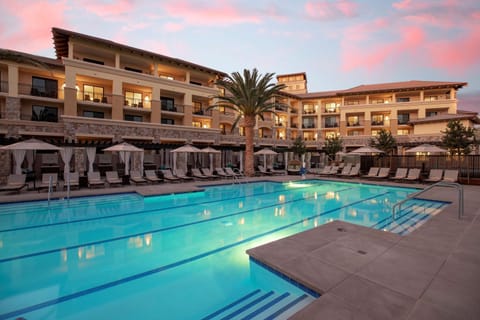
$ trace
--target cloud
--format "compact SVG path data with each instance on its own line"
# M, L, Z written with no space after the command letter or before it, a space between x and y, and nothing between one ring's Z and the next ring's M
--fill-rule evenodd
M66 0L59 1L34 1L26 3L17 1L2 2L2 19L0 19L0 30L4 30L0 34L0 43L9 49L34 53L51 48L51 30L52 26L63 27L67 25L64 15L64 11L68 8Z
M129 19L129 15L131 15L135 8L135 0L120 0L116 1L102 0L82 0L78 2L78 9L82 9L86 11L91 14L101 17L105 19L120 20L124 20Z
M308 1L305 5L305 12L307 16L312 19L319 20L330 20L347 17L352 17L356 16L357 8L357 4L351 1L347 0L343 0L329 1L323 0L321 1Z

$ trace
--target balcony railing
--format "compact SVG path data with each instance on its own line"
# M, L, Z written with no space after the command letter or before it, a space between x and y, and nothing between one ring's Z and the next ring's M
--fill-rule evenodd
M364 122L363 120L353 121L348 121L347 119L347 127L353 127L364 126Z
M384 125L384 121L372 121L371 124L373 126L382 126Z
M309 129L316 128L316 125L314 124L303 124L302 127L304 129Z
M193 113L194 115L211 116L212 114L212 110L201 109L199 108L195 108L193 109Z
M30 84L26 84L20 83L19 86L19 94L26 95L42 97L49 98L58 99L59 95L59 91L58 88L48 89L41 87L35 87Z
M336 128L338 127L338 123L325 123L324 126L324 128Z
M174 104L176 105L163 105L161 106L161 110L164 111L180 113L184 113L184 105L180 105Z
M8 82L6 81L0 81L0 92L6 92L4 93L8 92Z
M308 110L303 110L303 114L306 115L313 115L315 114L315 110L314 110L306 109Z

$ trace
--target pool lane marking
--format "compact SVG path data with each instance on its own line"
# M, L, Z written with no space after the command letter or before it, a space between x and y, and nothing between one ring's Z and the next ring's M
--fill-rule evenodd
M239 215L264 209L278 206L280 204L277 203L270 205L259 208L254 208L216 217L209 218L208 220L200 220L188 223L166 227L161 228L153 230L146 231L134 234L126 235L108 239L96 241L60 248L53 249L31 253L23 255L0 259L0 263L2 263L20 259L28 258L41 255L59 252L63 250L67 250L76 249L82 247L106 243L126 239L133 237L143 236L147 234L152 234L172 230L202 223L206 223L233 216ZM314 198L316 196L306 197L308 198L303 197L284 202L282 205ZM353 189L353 188L346 188L334 192L340 192L347 191ZM320 196L327 194L325 192L324 194L320 194Z
M89 294L110 288L135 280L174 268L212 255L232 248L246 243L271 234L294 226L302 223L306 220L311 220L320 216L366 201L382 196L391 192L387 192L354 202L336 209L332 209L300 220L274 229L260 234L255 235L219 248L199 254L189 258L184 259L162 266L113 281L109 282L73 293L20 309L9 312L4 314L0 314L0 320L3 320L57 304L67 301Z
M26 230L38 228L47 227L66 224L70 224L82 222L98 220L103 219L108 219L131 215L142 214L150 214L158 212L162 212L166 210L171 210L172 208L179 209L179 208L194 207L200 205L210 204L227 200L228 199L220 199L218 200L214 200L191 204L181 205L173 207L169 207L159 208L142 211L137 211L129 212L121 214L113 215L102 216L84 219L73 220L39 225L33 225L29 226L6 229L0 229L0 233L5 232L10 232ZM265 192L265 193L257 194L254 196L261 196L268 195L285 192L290 190L280 190L282 191ZM250 196L245 195L231 198L228 198L229 201L232 200L245 198ZM310 186L294 189L296 190L307 189L315 186ZM51 213L44 213L45 216ZM319 184L315 185L318 186Z

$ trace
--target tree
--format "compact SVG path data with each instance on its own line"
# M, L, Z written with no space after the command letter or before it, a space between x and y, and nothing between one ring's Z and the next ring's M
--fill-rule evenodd
M342 150L343 148L343 141L340 136L331 136L326 138L325 143L324 149L327 155L332 159L335 157L336 153Z
M263 114L266 112L274 112L274 107L283 104L275 102L275 98L286 86L283 84L277 84L271 83L275 73L260 74L255 67L252 71L244 68L243 75L237 71L215 82L217 86L225 90L225 95L217 95L213 97L219 100L211 107L224 107L235 111L238 115L231 129L236 127L240 120L243 119L243 125L245 129L246 148L245 153L245 175L252 176L255 174L254 167L254 131L257 116L263 120Z
M445 131L441 131L444 135L442 138L442 142L444 146L448 149L451 154L462 155L469 154L473 145L477 144L474 129L465 127L459 120L452 120L448 122L448 123Z
M370 145L385 152L387 154L392 154L396 147L396 141L394 137L392 135L390 131L383 129L381 129L376 137L371 139L370 141Z
M302 155L306 153L307 150L304 142L300 136L298 136L294 141L292 147L292 149L293 153L301 157Z
M0 60L4 60L13 62L21 64L25 64L33 66L42 69L49 70L51 69L48 63L45 62L42 58L10 50L4 49L0 49Z

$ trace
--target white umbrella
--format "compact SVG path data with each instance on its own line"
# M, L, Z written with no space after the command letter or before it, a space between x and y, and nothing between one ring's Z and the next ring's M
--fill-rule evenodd
M254 155L263 155L264 160L264 164L266 170L267 169L266 156L269 155L277 155L278 153L268 148L264 148L254 153Z
M21 174L21 163L22 165L27 150L50 150L57 151L61 150L61 148L51 144L42 141L37 139L31 139L11 144L6 146L0 147L0 149L5 150L11 150L14 156L16 165L15 170L15 174Z
M368 146L364 146L356 149L350 152L352 154L368 154L379 153L383 153L385 152L381 150L373 147Z
M445 153L448 151L434 145L426 144L421 144L421 145L414 147L405 151L407 153L428 153L426 154L433 153Z
M202 149L201 150L202 153L207 153L209 154L210 166L210 171L213 172L213 155L215 154L219 154L222 152L211 147L207 147Z
M187 145L184 145L171 151L170 152L174 154L173 160L174 168L174 172L176 169L176 154L179 153L198 153L202 152L200 149L193 146L189 144L185 144ZM187 170L187 168L184 169Z
M103 149L103 151L114 152L119 152L121 160L125 163L125 175L128 175L130 170L129 171L130 153L133 152L143 152L144 150L128 143L126 142L122 142L122 143Z

